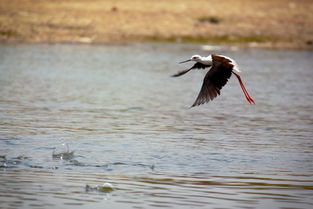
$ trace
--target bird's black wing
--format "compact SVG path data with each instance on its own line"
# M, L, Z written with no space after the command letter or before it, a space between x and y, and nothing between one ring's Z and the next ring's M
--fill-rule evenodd
M225 84L226 84L228 80L231 76L234 65L233 64L232 65L230 60L222 56L216 55L212 55L213 64L212 67L207 73L204 78L203 82L202 87L196 100L192 106L192 107L206 103L212 100L220 94L220 91Z
M194 64L191 68L181 71L180 71L177 73L171 76L173 77L177 77L183 75L193 69L203 69L207 67L210 67L210 65L205 65L201 63L198 62Z

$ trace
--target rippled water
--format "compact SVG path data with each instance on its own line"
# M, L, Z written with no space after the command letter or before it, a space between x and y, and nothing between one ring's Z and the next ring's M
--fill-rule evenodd
M241 66L243 79L249 92L257 104L251 106L245 99L237 80L233 77L222 91L222 95L209 104L189 109L199 91L205 71L193 71L180 78L171 78L170 75L189 66L176 64L194 54L208 54L213 52L202 50L200 45L158 44L103 45L98 46L72 45L0 45L0 208L185 208L313 208L313 76L312 51L264 50L251 49L232 51L226 49L217 52L234 58Z

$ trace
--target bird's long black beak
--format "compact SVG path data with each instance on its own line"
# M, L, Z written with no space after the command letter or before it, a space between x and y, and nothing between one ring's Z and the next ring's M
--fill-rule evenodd
M190 59L183 61L179 62L179 64L180 64L191 61L191 59Z

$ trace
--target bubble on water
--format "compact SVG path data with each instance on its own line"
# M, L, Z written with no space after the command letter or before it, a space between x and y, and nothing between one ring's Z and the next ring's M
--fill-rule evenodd
M101 186L98 186L98 191L103 192L107 192L105 193L113 191L113 185L109 183L105 183Z
M69 160L73 158L74 156L74 151L70 151L69 146L67 143L64 143L59 146L54 148L52 155L53 158L58 159L65 160Z
M113 190L113 185L111 183L107 183L107 182L102 185L91 186L87 184L85 188L86 190L86 192L94 191L106 193L112 192L114 189Z

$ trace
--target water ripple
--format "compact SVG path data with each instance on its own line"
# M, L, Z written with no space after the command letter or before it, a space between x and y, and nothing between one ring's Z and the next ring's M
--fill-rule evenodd
M250 50L224 51L227 55L234 58L243 68L242 76L257 105L248 105L236 80L231 78L217 99L205 105L189 109L201 86L205 71L194 71L178 79L169 77L183 66L177 64L181 57L188 57L195 53L206 54L199 45L167 44L133 44L120 46L44 45L26 45L0 45L0 52L0 201L0 208L62 208L66 207L85 208L157 208L161 207L184 208L312 208L313 186L313 147L312 64L310 51L276 50ZM107 190L106 184L112 185L113 190Z

